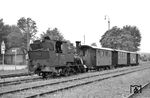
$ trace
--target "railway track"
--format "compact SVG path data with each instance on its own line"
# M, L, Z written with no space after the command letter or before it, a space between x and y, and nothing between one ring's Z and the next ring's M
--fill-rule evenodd
M0 76L1 79L10 78L19 77L26 76L33 75L33 73L18 73L20 74L16 73L18 74L13 74L1 75Z
M4 89L0 92L0 96L2 97L10 94L12 98L12 94L11 94L12 92L14 96L15 94L14 98L21 98L19 97L31 98L41 96L47 94L52 93L63 90L68 89L75 87L84 85L98 81L100 81L111 78L116 77L127 74L142 70L144 70L150 68L150 67L146 67L142 68L138 67L137 68L125 69L123 70L113 71L101 74L90 75L82 77L72 77L59 80L59 78L57 81L53 80L52 81L46 80L48 81L39 82L32 84L33 83L20 87L14 87L14 88L10 90L10 89L8 90Z
M20 77L16 79L12 79L6 80L7 79L2 79L0 83L0 87L8 86L12 85L16 85L24 83L32 82L40 80L42 80L42 78L38 76L22 76L24 77Z
M4 87L4 86L10 86L10 85L18 85L18 84L22 84L22 83L36 82L36 81L39 81L42 80L42 78L38 76L35 76L35 77L31 77L32 76L32 74L23 74L23 76L21 77L22 74L21 75L17 75L17 77L14 77L15 74L14 74L13 75L11 74L11 75L8 75L8 76L12 76L12 77L5 77L5 76L3 77L0 82L0 87ZM90 73L93 73L93 72L90 72ZM12 79L9 79L9 78L12 78ZM137 66L138 68L139 66ZM60 77L57 77L60 78ZM77 75L78 75L78 74ZM7 76L7 75L6 75ZM27 75L27 76L26 76ZM19 76L19 77L18 76ZM5 77L5 78L4 77ZM15 79L14 79L15 78Z

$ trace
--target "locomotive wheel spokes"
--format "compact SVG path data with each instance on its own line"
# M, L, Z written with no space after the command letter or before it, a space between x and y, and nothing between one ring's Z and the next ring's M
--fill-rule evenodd
M65 74L65 76L69 76L70 74L70 70L68 69L66 69Z
M42 72L42 77L43 79L47 79L47 77L45 72Z
M72 75L76 74L76 71L72 68L70 68L70 74Z
M62 74L65 76L69 76L69 72L68 68L64 68L62 71Z
M63 70L64 76L69 76L75 74L76 74L76 73L75 69L70 67L67 67L63 69L64 71Z

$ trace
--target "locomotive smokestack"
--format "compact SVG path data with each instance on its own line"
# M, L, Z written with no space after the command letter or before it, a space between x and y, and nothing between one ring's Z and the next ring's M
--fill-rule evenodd
M81 45L81 41L76 41L76 49L77 55L79 52L79 48Z
M78 49L81 45L81 41L76 41L76 49L78 46Z

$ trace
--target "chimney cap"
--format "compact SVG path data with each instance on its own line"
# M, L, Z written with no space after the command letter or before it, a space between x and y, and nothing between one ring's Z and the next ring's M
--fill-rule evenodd
M81 41L76 41L76 43L81 43Z

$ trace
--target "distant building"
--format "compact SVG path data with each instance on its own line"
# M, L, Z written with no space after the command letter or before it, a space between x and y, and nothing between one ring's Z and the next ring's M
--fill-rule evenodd
M20 48L12 48L8 50L7 50L4 56L5 58L5 62L4 60L5 64L13 64L14 66L14 64L18 65L22 65L26 64L26 58L23 52ZM0 54L0 61L3 61L2 60L2 54ZM1 63L2 62L0 62L0 63Z

